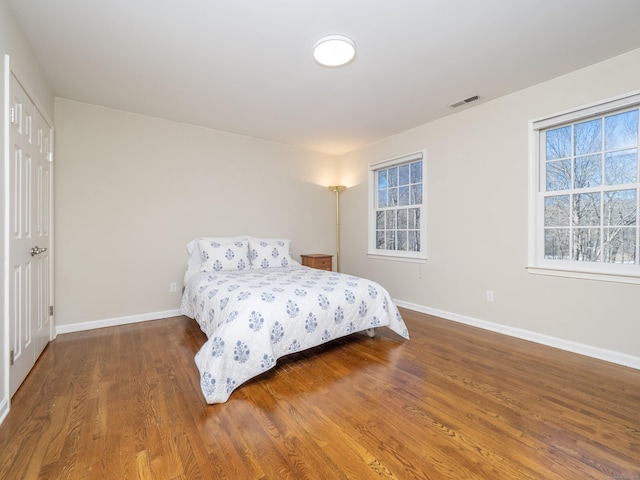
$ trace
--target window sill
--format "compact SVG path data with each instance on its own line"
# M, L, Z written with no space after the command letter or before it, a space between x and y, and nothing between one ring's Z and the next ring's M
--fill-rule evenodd
M589 272L577 271L557 268L528 266L527 271L532 274L562 277L575 278L589 280L593 280L618 283L635 284L640 284L640 277L629 275L610 274Z
M385 255L377 253L367 253L368 258L380 260L395 261L405 262L412 263L427 263L427 258L420 258L412 257L397 255Z

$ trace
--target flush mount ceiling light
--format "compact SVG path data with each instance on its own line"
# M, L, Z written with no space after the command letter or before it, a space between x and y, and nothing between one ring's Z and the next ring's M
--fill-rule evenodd
M349 38L343 35L328 35L322 37L315 42L313 49L314 58L319 64L330 67L335 67L344 65L352 61L355 56L355 43Z

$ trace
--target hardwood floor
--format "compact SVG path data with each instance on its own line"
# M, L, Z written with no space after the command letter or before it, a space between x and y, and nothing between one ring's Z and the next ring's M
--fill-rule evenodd
M381 479L595 479L640 480L640 371L634 370L402 309L412 340L404 341L385 328L374 339L358 334L281 360L274 369L236 390L226 404L207 405L202 397L193 356L205 340L195 321L182 317L62 335L49 345L12 401L12 409L0 429L0 479Z

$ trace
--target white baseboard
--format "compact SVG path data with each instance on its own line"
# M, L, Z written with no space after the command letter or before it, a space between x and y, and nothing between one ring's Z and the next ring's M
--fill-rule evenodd
M179 309L173 310L141 314L122 317L117 317L100 320L64 325L56 325L56 334L62 334L95 329L129 324L152 320L168 318L182 315Z
M397 306L472 326L521 339L579 354L636 369L640 370L640 357L630 355L614 351L570 341L526 330L494 323L466 316L394 299Z
M0 402L0 424L3 424L2 423L8 414L9 412L9 406L10 406L8 398L3 398Z

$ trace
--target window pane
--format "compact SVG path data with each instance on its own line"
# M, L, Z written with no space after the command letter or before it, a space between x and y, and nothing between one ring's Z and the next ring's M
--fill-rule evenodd
M571 160L560 160L562 161L548 162L546 165L546 191L566 190L571 188Z
M570 231L567 227L562 229L545 229L544 259L559 260L569 260L569 255L570 251L569 246Z
M421 223L420 212L421 212L419 208L415 208L413 209L412 209L415 216L415 227L416 229L420 229L421 227Z
M408 246L408 250L411 251L416 252L420 251L420 232L418 231L409 231L408 234L409 243Z
M388 202L387 200L388 196L388 192L386 189L382 189L378 191L378 207L380 208L384 208L388 206Z
M605 118L605 148L608 150L630 147L634 147L638 145L638 110L631 111L610 116Z
M399 200L398 204L401 206L405 206L410 204L410 187L408 186L402 186L398 188L399 194Z
M587 188L601 185L602 181L602 166L601 155L592 155L575 159L574 188Z
M578 194L573 196L573 224L580 226L600 226L600 193L591 193L589 194Z
M604 192L604 199L603 225L612 226L625 226L637 224L637 190L621 190L623 191Z
M636 228L606 228L604 232L603 261L608 263L629 264L634 264L636 261Z
M408 217L407 213L408 213L407 209L402 209L397 211L397 228L400 230L406 230L408 227Z
M422 204L423 199L422 196L422 190L423 192L422 184L417 184L419 185L412 185L411 188L411 205L417 205Z
M384 189L388 188L387 174L387 170L381 170L377 172L378 174L378 190Z
M387 231L386 234L385 238L386 248L388 250L394 250L396 249L395 236L395 231Z
M601 151L602 145L602 119L598 118L590 121L576 124L574 130L574 135L575 155L582 155Z
M600 259L600 228L589 228L587 229L576 229L574 235L574 241L573 260L579 261L596 262Z
M418 161L420 162L415 162L411 164L411 183L422 183L422 161Z
M399 168L399 185L408 185L410 182L410 164L405 164L407 165L401 165Z
M408 238L407 233L406 231L398 231L397 234L397 250L402 251L407 251L408 248L407 243Z
M611 153L607 153L605 159L605 182L609 185L615 185L633 183L637 181L638 162L638 149L630 149Z
M423 202L423 160L402 163L398 161L395 165L390 161L387 168L375 171L374 183L376 204L374 205L375 219L375 230L371 230L369 235L375 239L376 250L420 253L420 231L421 227L420 213L424 207Z
M397 186L392 188L388 189L388 195L387 206L390 207L394 207L398 205L398 190Z
M604 114L585 113L583 117L563 125L540 130L541 150L538 155L538 170L542 175L537 201L542 203L542 211L536 210L535 258L578 263L600 263L583 269L589 272L619 274L624 264L634 265L629 275L639 277L640 255L640 165L640 111L638 102L639 94L623 108ZM578 109L571 114L580 114ZM614 268L610 264L621 265Z
M392 167L388 169L388 178L389 186L391 187L398 186L398 167Z
M388 229L395 229L396 227L396 211L394 210L389 210L387 211L386 212L386 217L385 228Z
M545 213L544 211L545 226L569 226L569 195L564 195L560 196L554 196L545 198Z
M552 160L566 158L571 155L571 126L568 126L551 130L546 132L546 160Z

